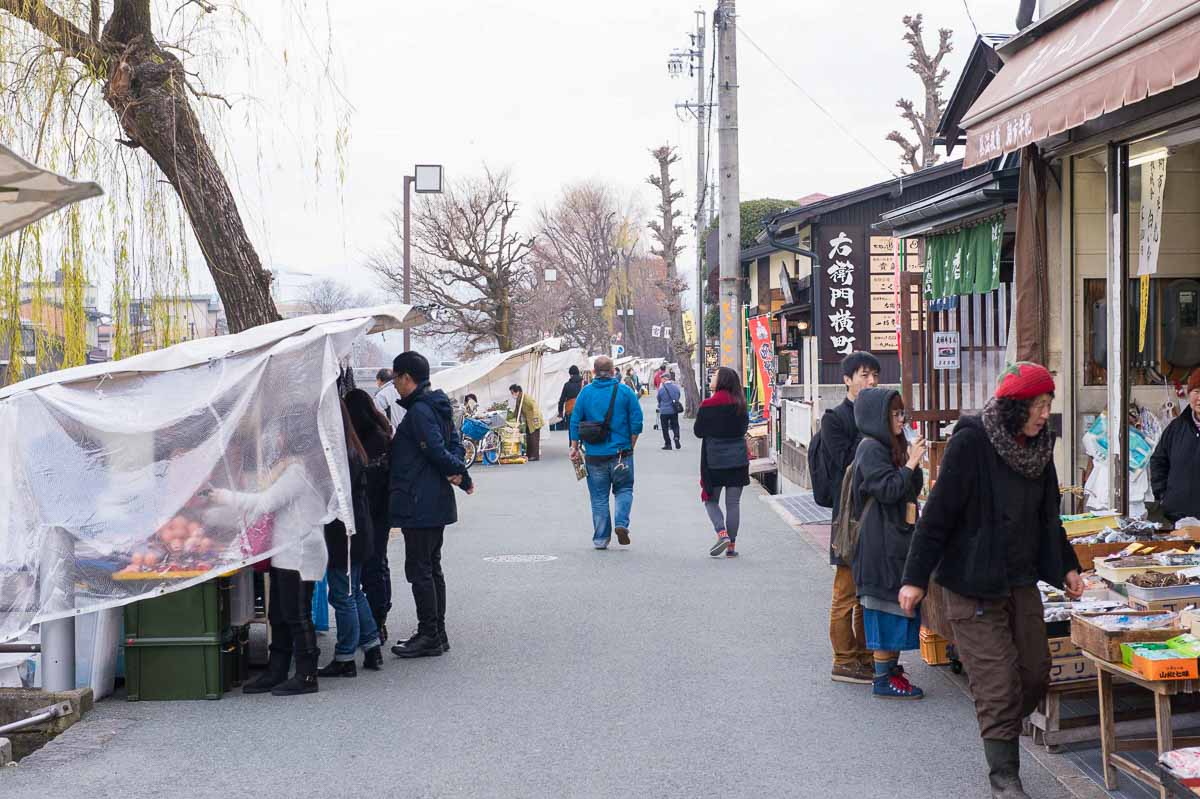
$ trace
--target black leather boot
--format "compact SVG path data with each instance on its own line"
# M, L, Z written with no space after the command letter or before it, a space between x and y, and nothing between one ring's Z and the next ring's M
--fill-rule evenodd
M296 672L291 678L271 689L272 696L286 696L313 693L318 692L318 680L317 663L319 656L319 649L303 654L296 653Z
M444 653L450 651L450 646L445 628L441 627L439 631L439 639Z
M252 680L245 683L242 687L243 694L257 694L269 692L276 686L287 680L292 655L285 653L271 651L269 655L269 662L266 670Z
M383 663L382 648L380 644L365 651L363 665L364 669L376 671L380 671Z
M440 656L444 651L439 635L418 631L412 637L391 647L392 653L398 657L403 658L432 657Z
M984 748L989 770L989 781L992 792L993 799L1031 799L1024 790L1019 775L1020 764L1019 747L1019 740L999 740L983 739Z
M334 660L316 672L319 677L357 677L357 668L354 661L342 661Z

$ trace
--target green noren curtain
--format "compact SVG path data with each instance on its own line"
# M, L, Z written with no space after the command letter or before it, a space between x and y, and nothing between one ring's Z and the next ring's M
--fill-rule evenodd
M926 268L924 286L925 299L930 300L963 295L987 293L999 288L999 266L1004 224L1004 216L999 216L953 232L930 237L926 241Z

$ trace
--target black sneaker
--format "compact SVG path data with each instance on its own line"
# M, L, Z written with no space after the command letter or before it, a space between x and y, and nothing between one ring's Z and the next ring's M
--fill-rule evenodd
M439 636L417 632L408 639L391 647L392 653L398 657L403 658L434 657L442 655L444 650Z
M665 450L671 450L672 448L670 444L666 444L668 445L665 445L660 449Z
M375 671L380 671L383 663L382 650L382 646L378 645L365 651L363 665L364 669Z
M272 696L286 696L315 693L319 690L317 674L303 675L296 675L271 689Z
M337 677L357 677L357 668L354 660L346 661L342 661L334 660L318 670L317 675L322 678Z
M448 641L448 637L446 632L444 629L440 631L439 636L443 652L450 652L450 645Z

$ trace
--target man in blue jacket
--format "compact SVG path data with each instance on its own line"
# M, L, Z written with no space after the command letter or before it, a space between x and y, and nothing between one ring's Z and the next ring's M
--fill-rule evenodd
M405 412L393 438L390 457L389 512L391 526L401 528L405 542L405 575L412 588L419 626L412 637L393 646L391 652L401 658L439 656L449 648L445 625L445 581L441 566L441 552L445 527L458 521L453 486L458 486L469 494L473 493L473 485L464 460L465 454L460 435L454 424L451 402L444 392L430 388L428 362L420 353L409 351L396 356L393 364L394 382Z
M581 457L580 450L582 445L586 466L593 521L593 544L596 549L608 549L614 520L610 515L609 493L616 497L615 530L620 545L630 544L629 524L634 488L634 466L633 451L643 426L643 417L638 398L632 388L622 384L615 374L612 358L601 356L594 362L594 380L580 392L570 419L571 458L576 461ZM604 424L611 407L611 417L607 430L590 437L588 431Z

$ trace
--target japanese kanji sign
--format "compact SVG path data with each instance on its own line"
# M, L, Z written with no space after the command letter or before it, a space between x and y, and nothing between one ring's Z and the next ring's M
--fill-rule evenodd
M820 256L820 266L817 276L820 288L814 310L814 316L820 341L820 358L827 362L837 362L851 352L869 348L869 297L868 284L870 256L862 227L836 225L820 228L814 245Z

